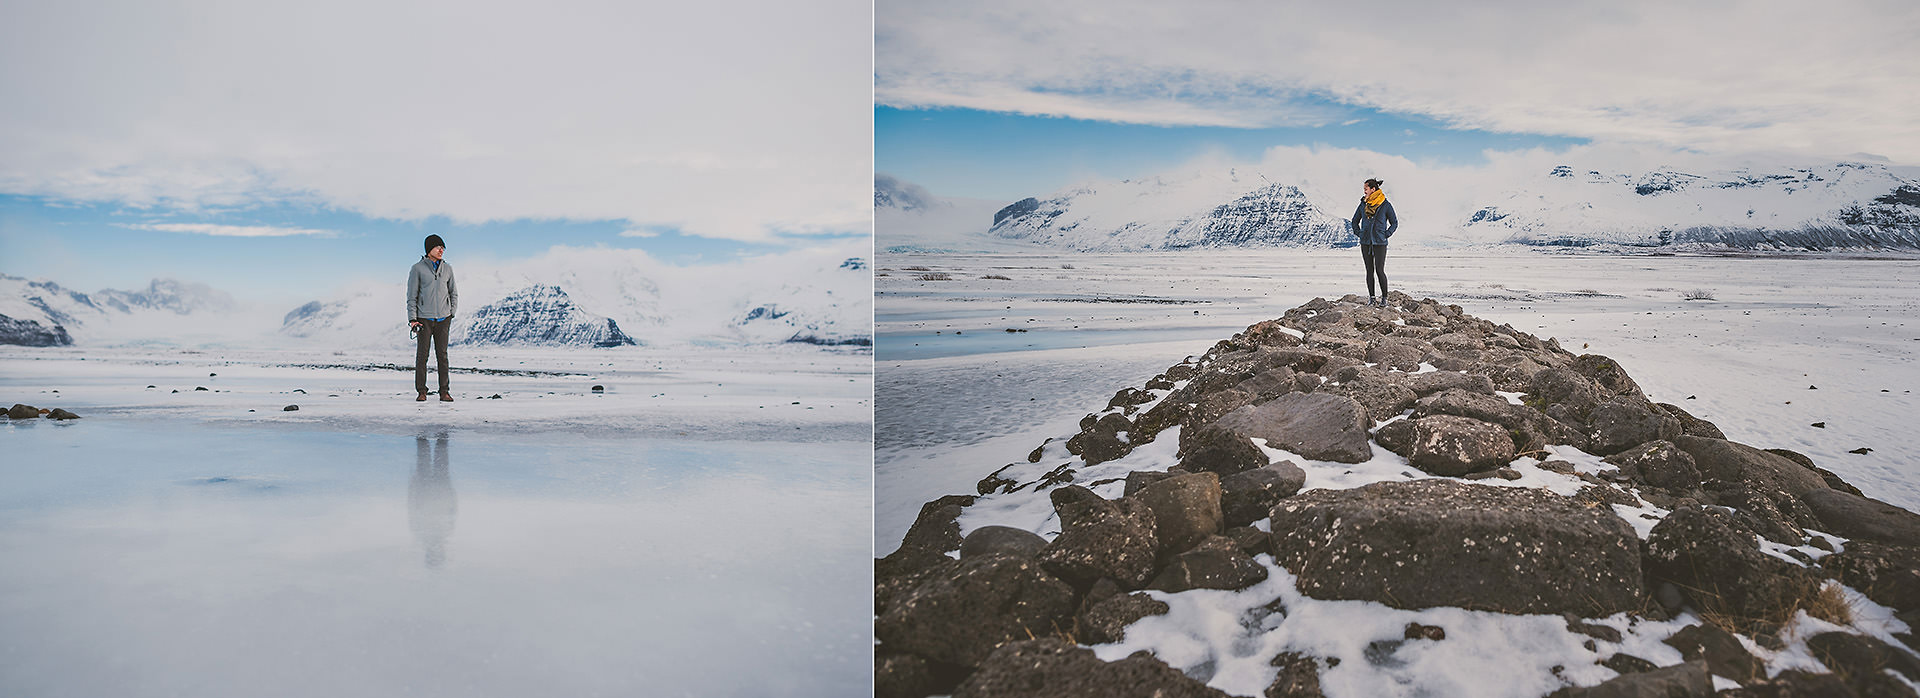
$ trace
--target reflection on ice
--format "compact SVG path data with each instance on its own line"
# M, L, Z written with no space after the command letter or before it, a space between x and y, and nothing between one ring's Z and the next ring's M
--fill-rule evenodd
M416 437L416 464L409 485L408 496L410 529L424 551L426 568L437 569L445 564L447 542L453 531L457 512L457 500L451 482L448 447L448 435L444 430L437 433L431 441L424 435Z
M863 442L699 442L594 436L502 434L456 428L395 435L229 427L199 423L90 418L82 429L0 428L0 682L3 696L493 696L562 695L836 696L870 691L869 446ZM452 473L456 442L461 473L457 495Z

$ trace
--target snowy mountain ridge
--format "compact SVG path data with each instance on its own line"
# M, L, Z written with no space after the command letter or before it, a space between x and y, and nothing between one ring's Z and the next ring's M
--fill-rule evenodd
M1761 250L1920 250L1920 168L1856 161L1709 167L1585 168L1570 164L1536 167L1421 171L1403 163L1385 187L1403 222L1395 243L1437 246L1513 245L1543 247L1710 247ZM945 244L982 247L998 241L1102 252L1261 246L1343 247L1355 244L1344 223L1358 198L1358 180L1301 166L1293 173L1271 164L1258 167L1203 165L1152 177L1088 183L998 206L990 217L972 211L969 221L948 223ZM925 249L941 244L916 238L907 228L917 220L882 208L876 217L881 240L910 239Z
M823 345L870 345L872 300L867 241L860 239L808 249L685 267L661 262L638 250L556 247L537 257L501 263L455 260L460 297L452 334L457 343L553 346L604 346L673 344L746 345L790 342ZM52 282L0 275L0 344L206 343L317 346L340 348L411 348L404 310L404 265L398 265L392 281L363 280L343 287L333 295L288 308L242 307L226 294L201 284L158 280L143 292L77 293ZM71 337L61 342L56 327Z
M789 342L840 345L870 343L871 287L864 246L842 245L833 248L745 259L721 265L673 266L631 250L556 248L543 256L509 265L455 265L460 295L452 333L455 342L606 346L630 344L763 344ZM406 343L402 283L359 286L332 300L312 302L288 316L281 331L288 336L354 347Z
M0 339L0 343L42 346L71 344L75 337L92 340L110 333L110 326L147 325L182 325L188 316L203 321L212 315L231 312L238 307L231 295L205 285L170 279L153 279L145 291L106 289L89 294L72 290L50 280L31 280L0 273Z

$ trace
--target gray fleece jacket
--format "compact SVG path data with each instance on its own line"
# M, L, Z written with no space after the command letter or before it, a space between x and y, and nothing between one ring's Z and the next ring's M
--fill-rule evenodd
M457 290L451 265L442 259L436 270L428 257L423 255L420 261L412 266L407 284L407 316L409 322L417 318L436 319L453 317L457 309Z

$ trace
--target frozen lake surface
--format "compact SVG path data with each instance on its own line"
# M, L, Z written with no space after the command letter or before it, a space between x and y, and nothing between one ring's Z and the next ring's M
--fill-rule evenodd
M1920 450L1909 422L1920 401L1920 284L1920 259L1582 255L1519 251L1472 254L1396 250L1387 267L1394 290L1460 305L1470 314L1559 342L1572 352L1604 354L1620 361L1649 396L1713 421L1735 441L1801 451L1877 498L1920 511ZM1199 355L1219 339L1313 299L1366 292L1357 251L1296 250L1117 254L1061 254L1038 250L1016 254L882 254L876 269L876 537L879 553L894 549L923 502L945 494L972 494L977 480L1006 463L1019 461L1045 438L1071 436L1081 415L1100 410L1120 387L1137 386L1187 355Z
M854 352L716 352L687 357L641 352L528 352L483 357L525 374L455 374L453 404L412 402L410 372L367 370L356 357L17 348L4 357L0 399L78 411L81 420L0 422L0 694L26 696L658 695L667 696L835 696L864 694L871 684L869 358Z

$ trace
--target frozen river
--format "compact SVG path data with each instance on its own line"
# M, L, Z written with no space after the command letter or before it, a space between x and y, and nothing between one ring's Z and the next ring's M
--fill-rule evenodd
M75 410L83 420L0 422L0 694L12 696L523 696L527 695L836 696L865 694L870 683L870 448L865 439L865 356L815 357L823 366L760 379L716 359L650 383L653 362L628 357L629 376L598 366L596 376L455 376L457 404L414 403L403 393L410 375L278 368L276 358L210 366L210 355L170 366L131 357L48 353L42 372L24 371L17 355L0 381L0 398ZM143 388L211 381L223 392ZM652 395L684 393L688 412L674 417L674 401ZM691 360L646 356L683 369ZM307 405L297 413L277 409L290 400ZM593 394L587 380L620 390Z

